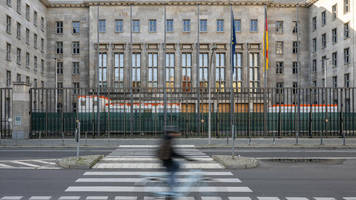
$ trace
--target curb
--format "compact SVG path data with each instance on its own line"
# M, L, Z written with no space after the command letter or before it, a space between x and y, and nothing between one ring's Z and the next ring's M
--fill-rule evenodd
M82 163L78 163L78 162L76 159L76 157L68 157L56 160L56 164L59 166L63 168L74 169L89 169L91 168L105 156L101 155L91 155L89 156L82 156L79 158L84 158L83 162ZM93 157L95 158L92 158Z

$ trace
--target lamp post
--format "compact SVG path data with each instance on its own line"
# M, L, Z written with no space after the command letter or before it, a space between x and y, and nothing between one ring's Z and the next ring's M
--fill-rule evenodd
M208 122L208 130L209 144L211 144L211 109L212 111L211 106L211 85L212 69L213 58L216 48L215 44L212 49L211 59L209 60L211 60L209 68L210 69L209 72L208 89L208 95L209 101L208 99L209 105Z
M326 80L327 74L326 76L327 72L327 61L330 59L326 57L324 57L322 58L322 62L324 69L324 80L323 91L322 95L324 100L324 91L325 93L325 121L324 119L325 125L325 131L326 133L327 123L328 122L327 115L327 95ZM322 146L323 142L323 133L320 138L320 143ZM324 133L324 128L323 131ZM324 101L323 102L324 104Z
M57 66L57 58L54 58L55 64L54 64L55 80L55 109L57 113L58 101L58 87L57 89L58 82L57 84L58 79L57 74L58 74L57 69L58 71Z

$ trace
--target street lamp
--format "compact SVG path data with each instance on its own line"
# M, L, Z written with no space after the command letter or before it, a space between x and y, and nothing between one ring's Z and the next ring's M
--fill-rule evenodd
M211 85L212 69L212 65L215 51L217 47L216 46L215 44L212 48L211 60L209 70L210 68L209 72L208 89L209 106L208 121L208 130L209 144L211 144L211 109L212 111L211 106Z
M57 113L58 105L58 101L57 103L58 99L58 89L57 87L58 83L57 83L58 81L57 72L58 74L57 69L58 71L57 66L57 58L54 58L55 64L54 64L55 80L55 109Z

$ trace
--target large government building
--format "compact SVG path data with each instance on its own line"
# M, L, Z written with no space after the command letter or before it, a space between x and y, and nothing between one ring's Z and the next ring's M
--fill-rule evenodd
M220 88L229 87L232 81L233 87L263 87L267 77L267 87L356 87L355 35L356 17L356 0L190 0L0 0L0 49L2 58L0 60L0 87L12 87L14 82L27 82L33 87L86 88L99 86L120 88L137 87L205 87L210 79L212 86ZM269 68L265 77L264 72L264 57L265 7L267 11L269 53ZM232 21L235 25L237 43L235 51L233 76L231 81L231 34ZM232 19L231 9L232 7L234 19Z

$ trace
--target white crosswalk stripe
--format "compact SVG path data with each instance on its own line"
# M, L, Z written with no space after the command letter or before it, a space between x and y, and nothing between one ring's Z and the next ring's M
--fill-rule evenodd
M1 200L19 200L23 199L23 196L5 196L0 199Z
M106 183L104 182L111 183L134 183L139 182L143 180L143 178L80 178L75 181L77 182L85 182L89 183L91 182ZM215 178L211 180L204 180L204 182L209 182L216 181L222 183L240 183L241 181L237 178ZM187 178L179 178L175 181L180 182L187 182L190 180Z
M108 198L108 196L90 196L86 197L86 200L107 200Z
M229 200L251 200L251 198L249 197L229 197Z
M85 176L126 176L164 176L168 173L160 172L156 172L138 171L92 171L88 172L85 172L84 175ZM200 173L204 176L230 176L234 175L230 172L222 171L203 171ZM182 172L178 172L177 175L179 176L183 175L186 176L192 174L189 172L186 171Z
M50 200L51 198L51 196L32 196L32 198L31 196L29 200Z
M258 200L281 200L277 197L258 197L257 196Z
M302 197L286 197L287 200L308 200L308 198Z
M62 196L57 200L78 200L82 197L79 196Z
M343 197L344 200L356 200L356 197Z
M115 200L137 200L137 197L135 196L115 196Z
M314 197L315 200L337 200L335 198L331 197Z
M159 169L163 168L160 163L98 163L100 164L96 164L93 168L103 169L106 168L126 168L130 169L134 168L141 169ZM217 163L183 163L182 168L193 169L216 169L223 168L223 166Z

